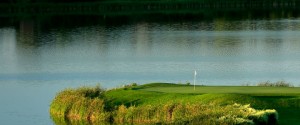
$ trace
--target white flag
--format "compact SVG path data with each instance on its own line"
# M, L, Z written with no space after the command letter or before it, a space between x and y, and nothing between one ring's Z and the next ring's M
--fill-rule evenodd
M196 70L195 70L194 74L196 77L197 73Z

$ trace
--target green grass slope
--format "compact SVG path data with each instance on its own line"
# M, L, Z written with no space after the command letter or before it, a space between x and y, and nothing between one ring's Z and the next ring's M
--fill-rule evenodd
M288 125L292 124L295 125L300 124L300 87L274 87L252 86L196 86L195 91L193 86L182 85L172 84L146 84L137 88L142 91L147 91L165 93L180 93L193 94L196 96L194 101L200 101L205 103L208 102L212 102L220 104L240 103L241 104L251 104L251 106L257 109L266 109L268 108L277 110L279 114L279 124Z

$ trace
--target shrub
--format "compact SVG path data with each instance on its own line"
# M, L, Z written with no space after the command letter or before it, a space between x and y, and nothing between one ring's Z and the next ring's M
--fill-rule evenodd
M272 87L293 87L293 85L284 81L278 81L273 83L269 81L265 81L267 82L262 82L257 84L257 86L261 86Z
M130 88L132 89L132 87L135 87L139 85L136 83L130 83L132 84L123 85L122 89L123 88L124 90L128 90L126 89Z
M190 82L186 82L187 87L188 86L192 84Z

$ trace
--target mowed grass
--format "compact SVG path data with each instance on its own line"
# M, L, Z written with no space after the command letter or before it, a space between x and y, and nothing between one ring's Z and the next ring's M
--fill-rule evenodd
M266 94L275 96L280 95L299 95L300 93L300 87L271 87L251 86L196 86L194 91L194 86L180 85L179 85L173 84L175 85L165 86L159 86L153 87L149 86L142 87L141 90L146 91L160 92L169 93L193 93L197 94L216 93L227 93L248 94L260 94L258 95Z
M170 93L193 94L204 97L201 101L218 101L218 103L223 103L225 104L233 102L243 104L250 104L254 108L260 109L264 109L268 108L277 110L279 114L279 125L300 125L300 87L274 87L252 86L196 86L194 91L194 86L190 85L167 84L159 84L153 83L155 84L147 84L136 89L143 91L165 93ZM212 99L217 98L219 99Z

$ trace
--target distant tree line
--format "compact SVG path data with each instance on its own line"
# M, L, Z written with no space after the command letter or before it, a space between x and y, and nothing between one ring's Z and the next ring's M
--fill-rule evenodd
M160 12L165 14L170 12L179 13L200 14L207 15L210 17L214 15L218 15L218 13L227 13L232 16L237 15L247 15L248 11L255 12L255 15L263 13L274 12L274 11L282 13L282 9L295 13L295 15L299 15L300 5L300 0L0 0L0 16L7 15L20 15L45 14L59 14L63 15L72 14L95 14L97 15L102 14L107 15L108 13L116 15L124 14ZM213 9L217 13L215 14L211 14ZM245 13L241 13L240 10L245 10Z
M38 3L45 2L49 2L49 3L53 2L57 3L58 2L64 3L77 2L89 2L104 1L102 0L0 0L0 3L35 3L40 2Z

